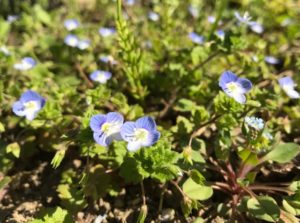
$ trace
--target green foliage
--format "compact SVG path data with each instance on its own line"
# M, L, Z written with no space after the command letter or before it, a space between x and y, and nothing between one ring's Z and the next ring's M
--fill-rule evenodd
M75 222L72 218L70 214L65 210L59 207L55 207L57 208L46 208L44 209L39 213L40 217L36 219L29 222L30 223L73 223Z
M278 145L262 159L266 160L270 160L275 161L279 163L285 163L290 161L299 154L300 150L298 145L294 143L284 143L286 144L282 144Z
M198 183L194 181L195 176L194 178L188 178L183 185L183 191L190 199L199 200L201 201L209 199L213 194L213 189L209 186L207 186L203 185L203 180L199 181L198 177L197 179Z
M123 163L120 168L120 175L124 178L126 182L131 182L136 183L140 182L144 179L150 177L161 182L165 182L169 180L173 179L180 174L180 170L176 163L178 159L178 154L172 150L169 141L162 140L155 145L148 148L144 148L133 154L129 154L125 158Z

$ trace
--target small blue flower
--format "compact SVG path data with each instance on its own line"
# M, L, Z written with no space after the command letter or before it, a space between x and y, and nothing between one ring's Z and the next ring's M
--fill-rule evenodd
M298 92L297 91L296 92L294 88L296 85L291 77L282 77L284 78L280 78L278 81L281 87L290 98L294 98L295 99L300 98L300 96Z
M29 120L33 120L36 116L39 111L44 107L46 100L37 93L31 90L28 90L21 95L20 99L13 104L12 108L14 113L18 116L24 116Z
M81 50L84 50L90 47L90 41L86 39L82 39L84 40L79 40L77 44L77 48Z
M208 18L207 19L209 23L214 23L216 21L216 17L214 16L208 16Z
M77 47L78 43L79 43L79 39L76 35L70 34L69 34L65 37L64 42L65 44L71 47Z
M245 78L240 78L230 71L224 71L219 81L219 85L225 93L229 96L233 98L238 102L242 104L244 104L246 102L246 98L244 94L248 92L252 88L252 84L251 81Z
M263 33L264 29L262 25L260 23L256 22L252 22L250 25L250 29L255 32L259 34Z
M188 8L189 13L195 18L198 18L199 16L199 9L196 7L192 5L191 4Z
M125 4L126 2L126 4L131 6L135 4L135 0L126 0Z
M17 15L8 15L7 20L8 23L12 23L18 19L20 17Z
M108 37L115 34L116 33L116 29L113 28L101 27L98 31L101 36L104 37Z
M188 36L191 40L193 42L197 44L203 44L204 42L204 37L200 35L198 35L198 34L194 32L190 32L188 35Z
M266 56L264 60L265 60L265 62L270 64L275 65L280 63L280 60L272 56Z
M123 124L124 119L122 115L120 113L116 112L110 112L105 115L101 114L100 114L92 116L90 122L90 127L94 133L93 134L94 140L99 144L103 146L109 146L112 142L114 140L122 140L122 138L120 134L120 130Z
M251 21L252 18L250 17L248 12L245 12L243 16L241 16L239 12L234 12L234 14L237 19L241 24L250 25L251 25L252 22Z
M150 117L147 116L145 117L140 118L134 122L125 122L123 126L121 128L121 135L124 140L128 142L127 147L128 151L136 151L142 147L147 147L152 145L157 142L160 137L160 132L157 131L155 121Z
M18 63L14 64L14 67L15 69L24 71L25 70L29 70L33 68L36 64L36 62L33 58L29 57L24 57L21 61L21 63Z
M222 40L224 40L225 36L225 32L222 30L220 29L216 31L216 35Z
M76 19L67 19L69 20L65 20L64 23L64 27L69 31L77 29L80 25L79 21Z
M263 119L252 116L251 117L247 116L245 118L245 123L249 126L253 128L258 131L262 130L264 127L264 123Z
M153 21L158 21L160 17L159 14L156 13L152 11L148 13L148 18Z
M106 56L102 56L98 59L104 63L109 63L113 65L117 64L117 61L110 55Z
M90 79L97 82L104 84L105 83L110 79L112 75L109 71L97 70L93 72L90 75Z

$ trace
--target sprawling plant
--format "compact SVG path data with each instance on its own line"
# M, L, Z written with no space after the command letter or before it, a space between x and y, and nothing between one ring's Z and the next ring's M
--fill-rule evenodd
M9 222L16 214L23 201L38 201L37 210L24 220L32 223L49 222L143 222L158 221L181 222L274 222L297 223L300 215L299 146L299 92L297 88L299 68L299 11L294 1L233 1L227 0L205 1L196 0L186 1L173 0L129 1L49 1L39 0L34 4L26 2L7 3L0 1L0 89L0 221ZM19 193L25 188L31 188L30 192Z

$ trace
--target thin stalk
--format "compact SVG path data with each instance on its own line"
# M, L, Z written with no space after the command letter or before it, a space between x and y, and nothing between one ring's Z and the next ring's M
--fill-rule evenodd
M145 191L143 182L140 183L141 189L142 199L143 205L146 205L146 202Z
M211 39L213 34L214 34L215 31L222 16L223 12L226 8L228 3L228 0L219 0L220 4L217 11L217 14L215 22L213 24L209 34L209 39Z

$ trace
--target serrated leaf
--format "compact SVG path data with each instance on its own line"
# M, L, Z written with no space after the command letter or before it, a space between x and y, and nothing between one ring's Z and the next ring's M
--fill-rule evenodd
M300 151L299 146L298 144L292 143L283 143L285 144L280 144L275 147L275 148L261 159L266 161L269 160L275 161L279 163L286 163L290 161L298 155Z
M276 202L272 197L266 196L260 196L256 198L250 198L247 202L247 208L250 214L251 214L256 218L270 222L275 222L279 220L280 214L280 210Z
M206 200L210 198L212 196L213 192L212 188L211 187L198 184L191 178L188 178L183 185L183 192L190 198L196 200Z

